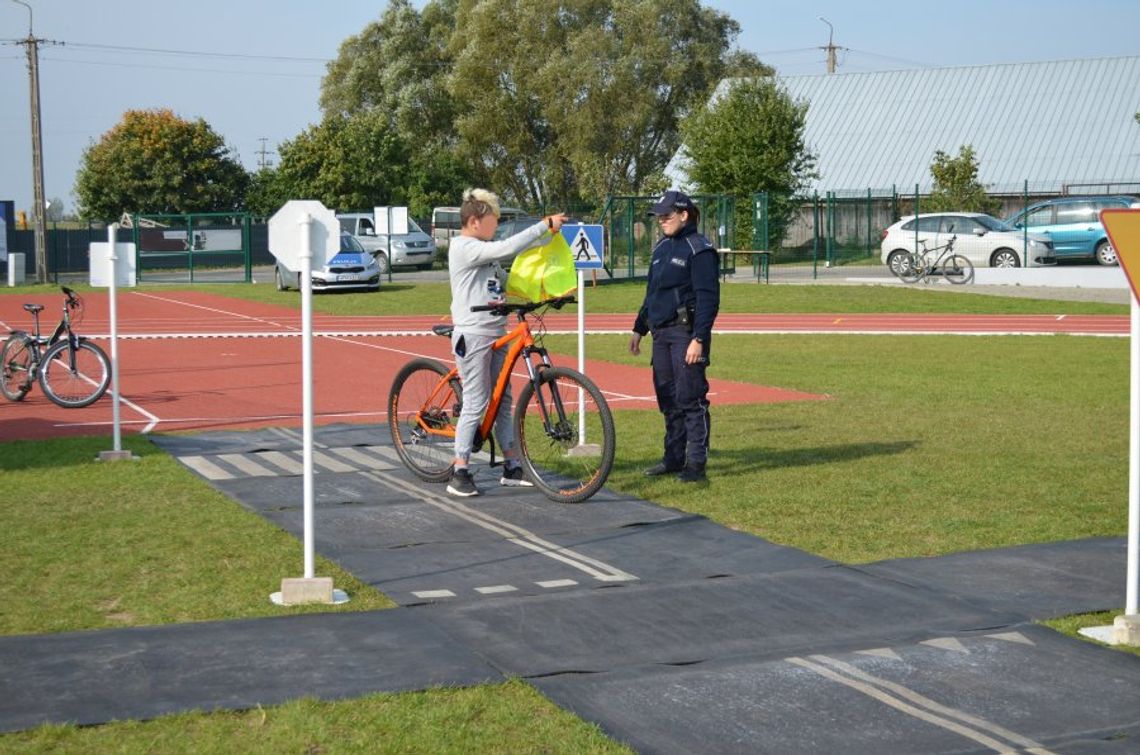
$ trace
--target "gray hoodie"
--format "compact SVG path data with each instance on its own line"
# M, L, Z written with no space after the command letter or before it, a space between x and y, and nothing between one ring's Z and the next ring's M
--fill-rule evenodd
M504 299L507 274L498 263L544 242L548 228L545 222L541 221L512 236L498 241L483 241L473 237L460 235L451 238L448 253L448 261L452 300L451 307L452 320L457 331L497 337L505 332L506 318L492 315L488 312L472 312L470 307Z

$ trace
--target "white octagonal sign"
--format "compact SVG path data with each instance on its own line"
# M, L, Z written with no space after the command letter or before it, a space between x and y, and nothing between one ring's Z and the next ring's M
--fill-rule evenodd
M334 212L316 200L290 200L269 219L268 238L269 250L278 261L290 271L298 272L302 269L301 259L306 250L303 221L312 218L310 242L313 269L319 269L340 251L340 227Z

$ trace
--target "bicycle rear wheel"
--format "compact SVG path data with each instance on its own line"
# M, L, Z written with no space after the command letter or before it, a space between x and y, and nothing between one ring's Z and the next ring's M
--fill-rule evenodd
M955 254L946 259L942 269L944 278L952 284L964 284L973 280L974 276L974 267L971 261L964 256Z
M0 391L9 401L20 401L27 395L33 381L31 367L33 342L24 334L12 334L5 342L0 352Z
M450 371L440 362L428 359L416 359L404 366L397 375L390 391L388 403L388 420L394 447L405 465L421 479L431 482L447 481L454 459L455 428L461 408L462 390L458 378L445 379Z
M522 389L515 412L514 427L526 475L544 495L557 502L576 503L586 500L603 487L613 466L615 450L615 434L612 415L604 397L594 383L577 371L566 368L545 368L536 384L528 382Z
M45 352L39 373L40 384L48 398L59 406L67 408L78 408L87 406L99 399L107 390L110 380L110 361L101 348L90 341L79 340L73 348L70 340L65 339L57 342Z

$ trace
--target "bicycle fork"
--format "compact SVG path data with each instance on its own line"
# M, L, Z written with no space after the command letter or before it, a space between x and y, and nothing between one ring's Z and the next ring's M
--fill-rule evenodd
M545 432L553 439L562 442L574 441L574 429L568 421L564 403L557 382L553 380L543 382L541 373L554 368L544 347L531 347L524 349L523 356L527 367L528 377L533 386ZM541 360L537 365L529 358L532 353L538 355ZM549 393L549 404L544 396L544 384ZM557 416L553 420L550 411L552 406Z

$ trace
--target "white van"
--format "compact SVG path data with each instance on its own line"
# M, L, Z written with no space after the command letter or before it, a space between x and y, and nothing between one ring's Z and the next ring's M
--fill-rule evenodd
M388 236L376 234L373 213L340 213L336 215L342 230L355 236L362 246L376 257L382 273L387 273L390 267L415 266L424 270L431 269L436 255L436 245L430 236L424 232L412 219L408 218L408 233Z
M460 213L460 207L434 207L432 215L432 221L430 235L439 248L447 248L451 237L459 234L461 230ZM500 207L500 222L516 218L527 214L524 210L512 207Z

